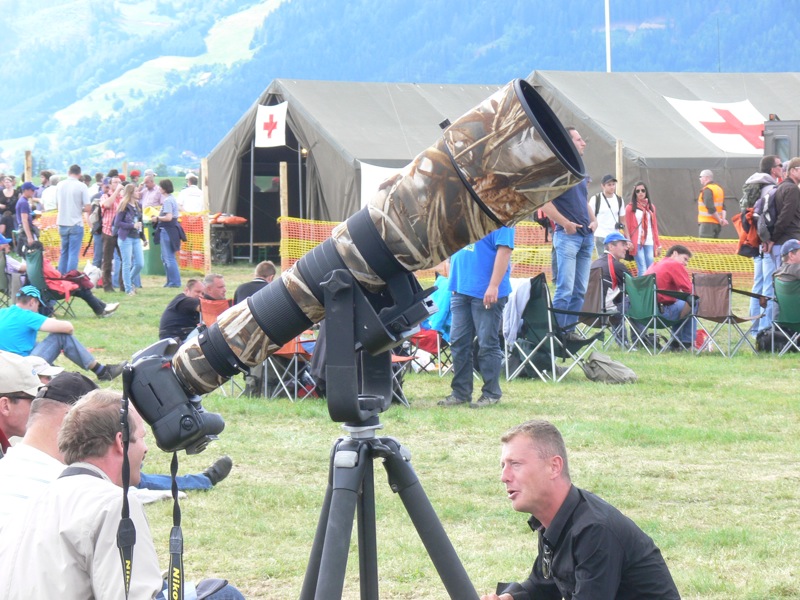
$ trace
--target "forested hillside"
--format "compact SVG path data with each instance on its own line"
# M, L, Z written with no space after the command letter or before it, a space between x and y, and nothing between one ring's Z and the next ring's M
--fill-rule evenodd
M603 71L606 65L603 0L571 0L562 4L540 0L382 0L289 0L258 3L248 0L115 0L30 0L24 3L0 0L4 21L16 24L5 29L0 60L6 83L0 98L0 162L21 169L21 148L32 149L40 161L58 169L74 161L101 167L125 158L133 162L174 165L192 163L211 150L273 78L460 83L502 83L538 69ZM757 3L672 1L663 3L611 0L612 69L618 71L779 71L793 68L785 59L797 53L800 37L780 35L786 5L771 0ZM224 52L234 42L218 34L226 20L246 13L246 27L235 23L246 52Z

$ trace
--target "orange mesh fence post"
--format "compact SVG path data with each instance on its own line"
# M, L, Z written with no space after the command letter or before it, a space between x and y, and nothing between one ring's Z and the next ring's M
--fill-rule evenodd
M207 213L201 214L181 214L180 221L186 235L187 240L181 244L178 261L181 270L199 271L203 273L208 273L211 269L211 265L207 263L206 258L209 254L205 252L206 245L211 241L206 239L205 229L205 222L209 217Z

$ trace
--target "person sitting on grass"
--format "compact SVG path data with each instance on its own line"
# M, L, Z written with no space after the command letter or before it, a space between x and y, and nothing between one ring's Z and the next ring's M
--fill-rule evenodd
M558 429L548 421L532 420L511 429L502 437L501 478L514 510L530 514L529 525L538 538L538 554L529 578L521 583L499 583L496 593L482 595L481 600L589 599L596 600L680 600L680 595L658 547L631 519L597 496L572 484L564 441Z
M70 360L82 368L91 371L102 381L109 381L119 376L125 363L113 365L105 365L97 361L73 334L75 329L72 322L45 317L38 312L42 299L39 291L35 286L27 285L21 288L17 295L15 304L0 311L0 330L3 334L0 338L0 349L23 356L34 355L41 357L51 364L55 361L62 352ZM36 339L39 330L50 334L37 343Z
M145 423L132 405L128 412L129 443L125 449L120 421L121 393L113 391L95 390L82 398L67 411L57 438L57 448L68 467L43 493L28 501L23 510L6 523L0 543L0 597L9 600L36 598L101 598L162 599L168 594L142 503L134 494L128 497L128 508L135 530L129 589L126 593L117 534L123 502L123 459L127 451L130 483L135 485L139 482L141 465L148 451ZM207 580L198 584L198 592L208 586L213 591L196 594L212 600L237 600L244 597L224 580Z
M21 441L9 449L0 463L0 528L31 498L36 496L61 474L65 467L64 459L56 444L57 437L66 413L81 397L98 388L91 380L76 372L62 372L40 387L30 406L30 414L24 429L19 435L24 435ZM232 466L231 458L224 456L202 473L178 476L176 480L179 491L202 490L209 489L228 475ZM171 490L171 478L167 475L142 473L137 489ZM7 369L0 372L3 377L10 375ZM143 502L156 499L145 495ZM27 361L22 357L16 357L21 361ZM23 371L29 375L26 369L16 369Z

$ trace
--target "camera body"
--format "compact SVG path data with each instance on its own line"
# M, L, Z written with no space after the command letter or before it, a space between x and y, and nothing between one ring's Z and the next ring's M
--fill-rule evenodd
M158 447L166 453L185 449L188 455L202 452L210 441L216 440L224 427L224 421L219 414L208 412L203 408L200 397L187 392L173 371L171 359L179 346L178 340L166 339L155 343L134 355L131 364L133 372L130 381L129 389L130 399L142 417L151 427Z

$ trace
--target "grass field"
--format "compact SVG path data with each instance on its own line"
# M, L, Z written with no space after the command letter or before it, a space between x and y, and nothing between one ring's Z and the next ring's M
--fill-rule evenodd
M398 438L411 452L415 469L479 594L493 590L496 582L526 578L535 555L535 541L522 514L513 512L499 482L499 436L508 428L531 417L551 419L565 435L574 483L600 495L634 519L659 544L684 598L724 600L800 598L800 525L800 423L798 419L798 358L742 355L729 360L711 352L701 357L678 355L650 357L640 352L618 357L638 373L639 383L618 388L589 382L579 369L558 385L526 380L502 382L504 394L501 404L483 410L441 409L435 403L449 392L449 379L432 374L409 374L404 387L412 408L394 407L382 415L383 434ZM251 599L298 598L326 483L331 444L342 432L319 399L292 403L286 399L230 398L214 392L203 402L208 409L222 413L227 423L220 440L199 456L181 457L181 472L197 472L223 453L232 456L235 465L231 476L211 492L192 492L182 505L188 577L195 579L214 575L229 578ZM389 489L383 471L375 470L381 597L395 599L443 599L448 597L400 501ZM145 288L134 298L112 295L123 304L112 319L96 320L83 302L78 308L77 335L104 361L122 360L156 339L159 314L175 291L162 289L163 278L145 277ZM158 551L166 568L172 508L167 501L147 508ZM159 452L151 435L145 471L168 472L169 455ZM357 557L353 543L344 597L359 599ZM230 297L237 284L250 279L250 267L224 267Z

